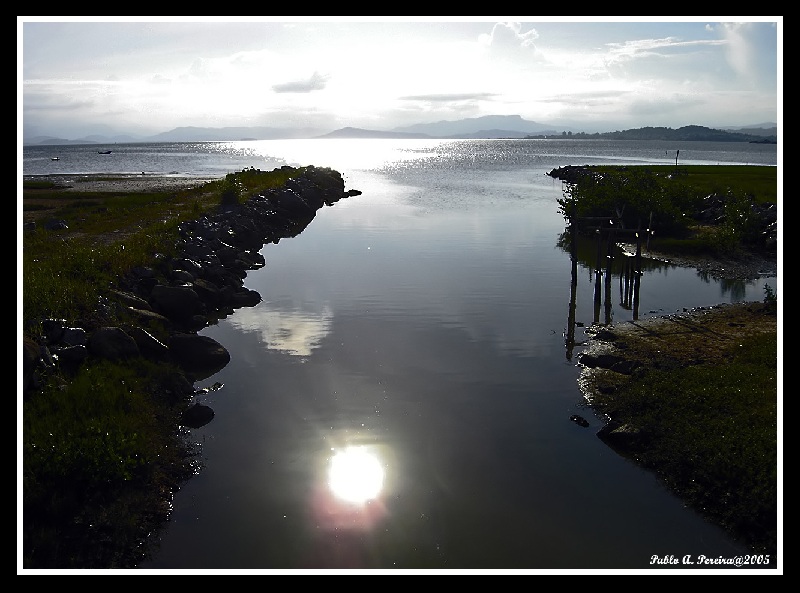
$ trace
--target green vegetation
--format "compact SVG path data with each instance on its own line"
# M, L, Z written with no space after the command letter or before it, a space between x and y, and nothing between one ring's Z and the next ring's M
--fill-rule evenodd
M635 357L645 365L631 377L621 377L610 371L599 371L592 379L596 388L591 398L592 408L636 429L637 440L619 452L657 473L668 487L699 513L726 529L755 553L775 555L777 551L777 420L778 414L777 377L776 300L767 298L763 307L749 306L756 321L739 318L734 322L737 326L757 326L757 331L744 331L733 340L715 342L706 346L720 349L711 356L697 353L697 340L715 341L707 333L713 330L715 337L725 335L732 318L728 315L715 322L704 321L702 330L692 339L680 331L672 335L656 326L648 338L626 335L622 337L625 352L636 351Z
M763 303L703 316L699 329L684 321L682 327L693 330L671 333L648 326L647 336L635 337L626 333L622 342L614 344L624 356L643 364L631 377L608 371L597 371L589 382L592 408L633 429L637 440L621 453L656 472L669 488L700 513L725 528L756 553L776 555L777 547L777 359L777 296L767 284ZM650 248L663 253L723 256L763 251L763 221L755 214L761 206L777 203L777 170L772 167L747 166L633 167L594 166L576 182L566 186L558 207L567 220L584 217L612 217L625 228L643 229L652 223L662 236L651 239ZM708 206L706 196L714 196L716 217L705 221L701 215Z
M121 192L71 191L38 182L24 182L23 212L48 209L48 217L67 221L68 230L47 231L38 224L36 231L25 232L23 250L23 312L26 320L57 316L69 320L85 319L95 314L98 302L119 276L133 267L152 263L155 254L172 256L179 223L193 219L221 205L232 205L259 191L281 186L298 171L287 167L268 172L252 169L227 175L223 178L198 187L172 192L163 191L139 193Z
M599 217L612 218L619 227L630 229L656 229L650 241L651 250L679 254L689 253L716 256L734 255L741 250L763 250L765 243L765 212L767 206L777 204L777 168L764 166L714 165L662 166L591 166L578 182L565 185L563 198L559 200L559 209L565 219Z
M147 553L143 542L166 520L170 493L196 470L194 451L178 428L180 414L189 403L178 386L171 386L177 371L171 365L151 363L143 358L120 364L91 359L75 370L54 365L38 389L26 392L23 407L23 563L25 568L131 568ZM268 172L250 169L192 189L169 192L76 192L51 183L24 183L24 212L46 212L48 219L63 219L69 228L46 231L40 226L23 234L23 310L25 335L37 339L42 333L42 319L64 319L72 326L90 330L101 325L124 325L123 313L104 306L108 292L126 272L135 266L151 265L158 254L173 255L180 223L270 188L283 186L300 169L283 168ZM159 327L149 329L159 337Z

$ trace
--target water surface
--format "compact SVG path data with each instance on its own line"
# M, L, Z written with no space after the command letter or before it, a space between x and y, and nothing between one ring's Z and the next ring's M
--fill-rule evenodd
M573 293L570 256L563 239L565 225L556 207L562 184L545 173L568 164L671 164L680 148L681 164L778 164L775 145L554 140L506 141L287 140L24 148L24 175L138 172L212 177L252 167L268 170L283 164L329 166L342 173L348 188L364 192L322 209L301 235L264 246L265 268L249 273L244 285L261 293L262 303L238 311L201 332L221 342L232 354L229 366L195 386L223 385L196 398L216 411L212 422L188 433L201 449L202 470L175 495L173 517L159 536L160 545L140 570L358 570L641 571L688 568L652 564L652 556L732 557L745 549L671 495L653 475L614 453L595 436L603 422L586 407L577 382L585 327L730 302L762 300L766 284L780 292L777 277L722 283L687 269L655 262L646 265L636 310L625 303L616 269L600 310L595 307L592 247L582 249ZM571 298L575 305L574 344L568 331ZM586 429L569 420L576 413L590 422Z
M262 248L267 266L249 274L244 284L263 295L260 305L242 309L201 332L221 342L233 355L229 366L197 387L220 381L224 387L197 398L215 410L215 420L190 434L202 447L203 470L176 495L173 518L162 536L159 550L142 569L342 569L653 570L652 555L734 556L745 550L667 491L654 476L615 454L595 436L603 421L586 408L577 383L583 327L596 321L591 264L580 262L576 290L576 346L566 342L571 290L570 255L559 244L565 223L556 210L562 187L543 173L589 154L553 157L477 142L446 146L432 142L396 152L396 144L368 152L356 166L346 167L346 155L324 151L306 157L337 165L349 187L364 192L324 209L301 235ZM763 298L765 283L775 287L777 278L723 284L678 267L655 263L642 277L639 317L669 313L684 308ZM600 323L633 319L616 289ZM337 474L347 458L336 455L357 448L349 468ZM590 424L586 429L569 420L572 414L582 414ZM361 487L371 499L352 502ZM345 483L346 494L336 494L333 484Z

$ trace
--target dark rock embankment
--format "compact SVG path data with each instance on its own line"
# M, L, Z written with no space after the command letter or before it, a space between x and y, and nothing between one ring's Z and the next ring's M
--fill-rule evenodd
M229 364L230 356L225 347L209 337L196 334L203 328L239 308L259 304L261 295L243 286L247 273L266 265L260 250L265 244L296 236L312 221L318 210L343 198L361 194L358 190L345 191L341 174L328 168L308 167L282 187L251 196L244 204L222 207L219 212L181 224L177 257L157 256L152 265L131 270L103 297L101 318L123 320L117 326L75 327L60 319L28 320L29 327L40 326L40 333L23 337L23 385L25 394L40 387L43 374L57 367L65 371L74 370L92 357L120 361L139 356L155 361L173 363L182 372L171 381L170 389L192 394L194 381L209 377ZM214 412L196 403L184 415L185 426L199 426L210 421Z

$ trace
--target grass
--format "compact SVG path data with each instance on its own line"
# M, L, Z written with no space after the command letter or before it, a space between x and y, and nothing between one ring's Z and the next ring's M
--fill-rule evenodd
M40 223L35 231L25 232L23 251L23 309L26 320L56 315L67 320L85 319L93 316L104 293L122 274L136 266L150 265L157 254L173 256L178 224L193 219L224 204L234 204L258 191L283 185L297 170L288 167L269 172L246 170L191 189L137 193L125 192L67 191L46 182L25 182L23 188L23 212L43 211L49 219L65 220L69 228L59 231L48 231Z
M178 427L177 417L187 404L186 396L171 383L174 368L139 360L120 365L92 360L75 371L54 367L38 389L26 395L23 404L23 568L132 568L150 552L146 544L167 518L171 493L197 470L196 452ZM775 476L776 336L774 331L762 340L742 342L735 357L718 367L664 369L641 375L595 404L601 409L620 411L655 435L649 449L637 453L639 462L658 472L678 493L711 510L710 518L734 530L751 531L746 537L760 548L769 549L774 525ZM246 170L192 189L146 192L77 192L49 182L23 183L23 213L38 220L64 219L67 229L25 231L23 238L23 328L26 336L39 337L43 318L65 319L72 326L88 328L125 323L118 312L104 307L105 295L126 271L137 265L150 265L159 254L171 255L179 223L243 200L260 189L281 186L299 170L286 167L269 172ZM682 167L680 201L699 199L714 188L729 188L733 196L752 192L756 200L776 201L774 167ZM701 247L680 234L666 238L693 251ZM707 342L696 337L679 342L708 352ZM641 177L642 186L653 191L667 178L661 175L657 185Z
M638 436L631 441L606 441L623 455L656 472L668 488L699 513L720 526L755 553L777 555L778 439L777 346L777 302L768 292L764 302L730 306L681 318L618 328L618 340L614 341L614 352L643 365L631 377L605 370L593 370L588 381L591 406Z
M173 382L178 373L176 368L139 359L120 364L90 358L76 370L56 365L43 376L40 388L25 393L22 418L23 492L23 568L133 568L147 553L147 537L161 527L168 516L171 493L197 470L195 451L179 428L179 417L191 398ZM121 311L104 307L106 296L125 272L136 266L152 265L158 254L173 255L180 223L245 199L249 195L285 184L300 169L282 168L269 172L246 170L189 190L142 192L79 192L48 182L23 183L23 210L42 220L57 219L68 223L65 229L46 231L41 224L23 235L23 311L25 335L40 341L44 319L55 318L89 331L102 325L121 325L127 321ZM147 328L158 337L163 328Z
M575 220L579 229L596 224L598 218L614 219L617 228L634 229L652 228L656 231L650 246L657 251L670 251L677 254L708 254L718 257L733 256L747 250L761 250L765 242L763 220L757 210L777 204L777 167L731 165L674 167L669 165L651 166L617 166L605 165L587 167L592 174L566 186L558 207L567 221ZM710 210L718 220L712 223L704 219L703 212ZM725 205L721 208L717 206L720 201Z
M731 190L753 196L757 202L776 204L778 199L777 176L777 167L750 165L694 165L690 166L656 165L649 165L644 168L664 179L670 179L678 184L686 185L692 188L692 195L707 196L715 193L724 194ZM593 166L592 169L602 172L619 171L619 166L608 166Z

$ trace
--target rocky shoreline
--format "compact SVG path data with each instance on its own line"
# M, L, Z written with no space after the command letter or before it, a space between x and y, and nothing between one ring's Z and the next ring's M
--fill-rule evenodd
M41 376L57 365L63 369L77 368L91 356L117 361L140 356L156 361L174 363L184 372L165 388L191 395L194 390L193 383L219 371L229 362L230 356L225 347L207 336L196 335L199 330L239 308L256 305L262 299L258 293L243 286L247 272L262 267L265 262L259 251L264 245L297 235L311 222L320 208L332 205L341 199L360 194L358 190L345 191L341 174L328 168L307 167L300 176L291 179L283 187L252 196L243 204L221 207L218 212L181 225L178 256L158 259L150 266L133 269L104 297L102 318L124 318L136 320L119 326L73 327L61 319L27 320L30 324L41 323L41 336L23 336L23 390L25 394L40 387ZM184 413L183 424L189 427L201 426L213 418L213 410L196 404ZM150 178L149 189L196 182L185 178L174 182ZM109 191L102 184L110 184L120 191L120 179L115 176L104 181L92 180L96 191ZM125 191L142 191L141 179L125 185ZM145 328L162 327L160 335Z

